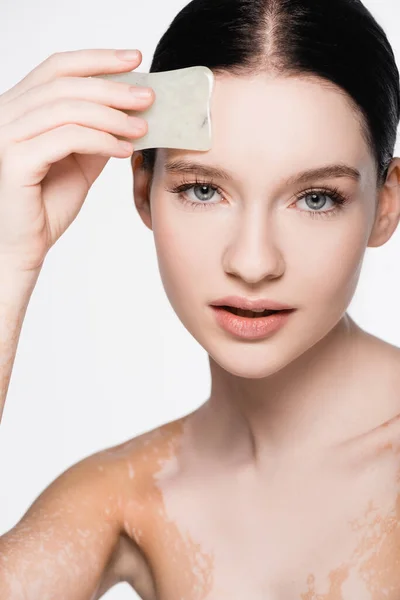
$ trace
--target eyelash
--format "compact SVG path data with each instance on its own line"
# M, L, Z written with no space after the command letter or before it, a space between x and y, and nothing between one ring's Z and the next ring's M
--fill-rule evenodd
M313 218L328 218L337 214L349 202L350 198L339 190L337 187L327 187L325 188L313 188L304 191L300 194L296 196L296 203L311 194L323 194L328 196L335 202L335 208L328 211L314 210L301 210L300 212L306 213ZM179 199L185 206L189 206L195 209L208 209L218 203L208 201L202 202L201 201L195 202L191 201L184 197L183 192L198 186L205 186L209 187L222 196L222 191L219 186L213 185L213 180L199 180L196 176L196 180L191 182L183 180L180 184L166 191L178 195Z

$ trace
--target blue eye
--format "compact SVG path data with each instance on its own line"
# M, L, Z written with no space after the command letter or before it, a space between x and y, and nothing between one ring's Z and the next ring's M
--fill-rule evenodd
M204 202L206 200L210 200L214 194L216 190L218 189L208 184L201 184L197 185L191 186L192 187L195 194L198 198L200 202ZM199 198L196 193L195 189L199 190L199 194ZM204 194L207 197L200 197ZM191 188L186 188L189 189ZM207 192L208 189L208 194Z
M321 191L313 191L303 195L298 201L303 200L305 201L307 207L313 210L317 210L324 207L327 203L327 198L331 199L334 203L336 201L329 197L333 194L328 194ZM312 199L309 204L306 200L311 198ZM321 202L321 198L323 199Z
M306 213L313 218L326 217L334 216L349 200L349 197L341 193L338 188L324 188L320 189L309 189L296 196L296 204L302 200L306 200L306 206L311 210L300 210L299 212ZM179 185L166 191L177 195L182 203L195 209L209 209L218 206L219 202L209 202L216 192L222 196L222 190L211 181L200 181L197 179L193 182L183 182ZM323 211L317 209L322 208L326 205L326 198L330 199L334 205L333 209ZM197 202L187 198L186 192L193 190L198 201ZM311 204L307 202L307 198L312 198ZM322 202L317 197L324 198Z
M211 199L216 192L222 195L222 191L218 186L212 185L212 182L204 181L198 181L197 178L195 182L191 182L183 183L171 189L168 189L169 192L177 195L184 205L190 206L196 209L198 208L205 209L211 208L215 203L206 202ZM200 190L199 195L196 195L198 202L187 199L185 192L198 189Z

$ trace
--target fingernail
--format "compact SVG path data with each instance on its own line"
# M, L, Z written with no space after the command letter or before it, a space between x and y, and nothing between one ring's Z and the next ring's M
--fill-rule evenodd
M138 50L117 50L116 53L117 58L121 59L122 60L126 60L130 61L135 60L139 58L139 54Z
M150 98L152 94L152 90L144 88L139 88L135 86L132 86L128 89L137 96L141 98Z

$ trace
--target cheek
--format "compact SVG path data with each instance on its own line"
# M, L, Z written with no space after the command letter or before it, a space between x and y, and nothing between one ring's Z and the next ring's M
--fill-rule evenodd
M204 278L206 269L204 257L205 244L207 244L196 222L196 215L184 215L177 211L158 210L154 212L152 218L154 238L160 274L165 291L173 307L181 311L188 305L194 306L199 300L199 294L202 282Z
M320 228L317 235L302 236L302 244L293 255L292 272L297 274L297 281L298 289L304 291L308 303L314 303L320 305L324 302L338 303L347 306L351 300L358 282L368 240L368 228L363 218L348 218L344 216L340 222L325 224Z

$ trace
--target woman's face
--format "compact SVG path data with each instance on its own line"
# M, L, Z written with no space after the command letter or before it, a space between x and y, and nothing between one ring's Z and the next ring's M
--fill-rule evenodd
M352 299L359 277L365 251L374 224L377 196L375 168L372 157L362 137L360 126L344 94L319 82L301 79L273 79L263 75L249 78L225 76L216 77L211 106L213 145L209 152L163 149L158 150L150 198L151 220L146 222L153 230L161 276L167 296L184 326L222 368L236 375L247 378L265 377L281 369L324 337L340 320ZM210 302L229 295L280 301L296 309L283 328L271 336L256 342L233 337L217 324ZM299 181L298 177L304 171L337 164L345 165L360 172L359 179L335 174ZM203 176L194 168L188 173L168 171L167 164L178 160L221 169L228 173L229 178ZM169 190L187 183L197 185L179 195ZM135 196L141 192L139 176L135 173ZM337 197L347 198L344 204L334 203Z

